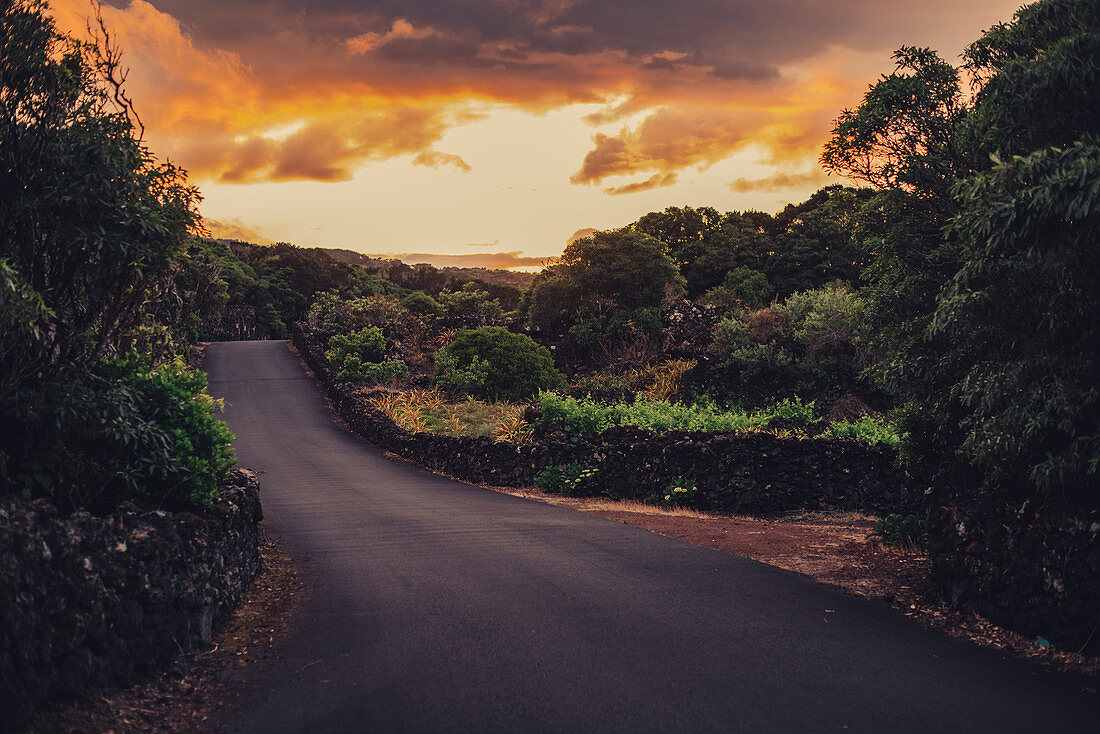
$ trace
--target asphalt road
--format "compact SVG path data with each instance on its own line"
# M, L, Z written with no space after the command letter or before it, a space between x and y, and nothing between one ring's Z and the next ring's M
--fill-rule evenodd
M212 393L224 398L240 464L262 472L262 499L268 523L298 564L306 586L296 633L278 648L278 659L242 669L248 696L223 726L238 732L877 732L1094 732L1100 719L1100 697L1082 692L1082 681L1045 673L921 628L887 606L856 598L785 571L712 550L692 546L619 523L458 483L385 458L340 427L284 341L212 344L207 361Z

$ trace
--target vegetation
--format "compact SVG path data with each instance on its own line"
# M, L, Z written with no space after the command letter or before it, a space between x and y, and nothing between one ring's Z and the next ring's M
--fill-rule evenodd
M409 392L389 393L371 398L369 403L405 430L457 437L462 436L488 436L496 440L519 444L529 443L531 437L531 429L524 419L525 406L505 402L489 403L468 398L458 402L450 401L439 390L414 390Z
M601 433L615 427L632 426L660 433L674 430L747 433L767 431L776 420L783 422L784 428L773 429L783 435L804 437L808 435L805 429L823 422L813 403L804 403L798 399L787 399L762 409L750 411L739 408L723 410L711 401L703 400L691 405L660 400L648 400L639 396L633 403L610 405L544 391L540 396L541 420L559 423L572 434ZM896 445L899 437L888 424L870 416L854 424L845 421L826 425L823 430L830 438L851 438L872 444Z
M920 547L923 543L925 530L923 521L916 515L905 515L891 514L876 523L871 534L867 537L877 539L885 545L902 548L913 548Z
M598 469L585 467L576 463L570 463L565 465L550 467L542 471L535 479L535 485L545 493L563 494L574 497L591 497L598 496L604 493L600 484Z
M334 334L329 340L329 348L326 352L326 358L339 370L338 379L352 382L375 383L391 381L406 374L409 368L403 362L395 360L384 360L385 350L385 342L381 329L377 327L367 327L350 334Z
M118 52L103 38L83 43L58 32L39 0L14 0L0 7L0 100L0 324L0 487L32 497L49 497L63 508L109 509L127 499L167 506L208 506L232 461L228 431L213 418L215 405L203 391L204 379L181 366L174 354L188 341L192 313L201 312L216 294L211 270L189 259L189 242L197 223L198 193L178 167L157 161L144 145L118 72Z
M531 399L541 390L558 387L564 380L554 367L549 351L525 335L515 334L501 327L484 327L479 329L459 331L450 343L441 349L436 360L435 384L451 392L488 400L523 401Z

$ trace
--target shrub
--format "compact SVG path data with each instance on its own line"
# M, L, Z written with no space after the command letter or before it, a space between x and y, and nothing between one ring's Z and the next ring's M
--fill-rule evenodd
M385 348L385 341L381 330L377 327L366 327L350 334L336 334L329 338L329 348L325 354L327 359L336 367L343 368L347 360L354 357L361 362L380 362L384 356Z
M346 334L356 332L368 327L390 328L395 324L408 320L408 310L393 294L373 294L365 297L348 299L332 292L326 292L318 295L308 312L307 320L311 327L322 335Z
M325 353L326 357L334 367L338 368L338 379L353 382L372 383L387 382L405 375L408 370L407 365L399 361L383 361L385 350L385 341L379 327L367 327L351 334L336 334L329 338L329 348Z
M575 434L600 433L618 426L632 426L660 433L675 430L740 433L765 430L777 418L796 424L790 433L797 436L806 434L797 426L809 426L822 421L814 402L804 403L796 397L752 412L735 407L724 411L710 401L700 401L690 405L649 400L639 397L631 404L607 405L544 391L540 396L542 422L559 422L569 432ZM827 438L853 438L869 444L881 443L896 447L898 440L897 434L891 426L867 417L855 423L844 421L829 425L821 435Z
M678 478L665 487L659 498L658 504L667 507L676 507L690 509L697 508L702 499L702 494L695 482Z
M411 313L418 316L423 316L432 317L441 316L444 312L443 306L434 298L423 291L413 291L406 296L401 301L401 305Z
M870 445L883 444L890 446L898 446L900 442L900 435L893 426L879 419L869 416L865 416L857 421L839 421L831 423L821 435L827 438L851 438Z
M446 316L452 318L468 318L479 319L482 323L502 317L503 311L499 300L490 298L488 292L481 289L474 282L466 282L459 291L446 290L439 293L439 302Z
M570 463L562 466L550 467L542 471L535 479L535 486L547 493L564 494L575 497L588 497L601 495L602 491L599 481L599 469L585 467L576 463Z
M922 544L924 536L924 523L918 515L905 515L891 514L877 523L868 537L877 539L885 545L906 548L918 547Z
M776 292L774 288L763 273L746 267L738 267L728 272L722 284L708 291L705 296L705 302L726 307L741 306L754 309L762 309Z
M540 391L560 386L565 381L554 367L549 351L525 335L514 334L501 327L485 327L475 330L464 330L457 332L452 341L440 350L436 361L435 384L453 393L465 394L482 399L518 402L530 400Z

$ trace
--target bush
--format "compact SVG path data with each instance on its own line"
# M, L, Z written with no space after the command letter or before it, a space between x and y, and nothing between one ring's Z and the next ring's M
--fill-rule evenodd
M92 374L74 370L43 383L35 394L20 396L17 413L4 416L4 422L14 421L20 432L10 434L7 456L0 454L0 481L28 497L49 496L64 511L80 508L105 513L128 501L164 509L198 509L211 506L217 495L217 487L234 463L230 432L214 415L219 406L205 391L205 374L189 370L177 360L151 369L144 359L133 358L103 363Z
M870 445L883 444L896 447L900 442L900 435L893 426L881 420L869 416L865 416L856 422L842 421L831 423L821 435L828 438L851 438Z
M576 463L570 463L562 466L548 468L535 477L535 485L544 492L549 493L564 494L575 497L588 497L597 496L603 493L599 481L599 469L588 468Z
M877 539L885 545L895 547L909 548L922 546L924 536L924 523L918 515L904 515L892 514L877 523L868 537Z
M405 375L409 368L401 361L383 361L385 350L385 340L379 327L368 327L351 334L336 334L329 338L329 348L325 354L330 363L339 369L338 379L351 382L372 383L386 382Z
M798 427L807 427L822 421L814 402L804 403L797 397L754 411L746 411L736 407L724 411L710 401L702 401L689 405L637 398L633 403L610 405L543 392L540 396L542 422L559 422L571 434L600 433L618 426L632 426L660 433L676 430L743 433L768 429L773 421L782 420L794 424L787 432L796 436L807 435ZM829 425L821 435L826 438L853 438L872 445L878 443L897 446L898 436L891 426L867 417L856 423L843 421Z
M418 316L425 317L437 317L443 315L444 311L444 307L434 298L423 291L414 291L405 296L401 301L401 305L411 313Z
M385 341L381 330L377 327L368 327L350 334L336 334L329 338L329 348L325 354L327 359L336 367L343 368L347 360L352 357L356 358L361 362L380 362L384 356L385 348Z
M658 504L667 507L675 507L689 509L696 509L702 499L702 494L695 483L681 478L677 478L663 490L658 499Z
M528 401L543 390L560 386L565 381L554 367L549 351L526 336L512 333L502 327L484 327L479 329L458 331L451 342L440 350L436 361L435 384L451 392L488 400L503 400L511 402Z
M502 317L503 311L499 300L490 298L488 292L481 289L474 282L466 282L460 291L445 290L439 293L439 302L446 316L450 318L465 318L478 319L483 323Z
M373 294L365 297L348 299L334 292L326 292L318 295L308 312L307 320L311 327L322 335L346 334L362 330L367 327L376 327L390 329L393 325L406 321L409 313L403 304L392 294Z
M741 306L754 309L762 309L776 292L774 288L763 273L746 267L738 267L727 273L722 284L708 291L705 296L705 302L726 307Z

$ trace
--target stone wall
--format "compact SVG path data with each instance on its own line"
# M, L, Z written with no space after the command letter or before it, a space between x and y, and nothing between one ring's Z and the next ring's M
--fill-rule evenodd
M127 684L143 673L165 666L196 645L210 642L212 633L223 623L260 568L258 520L262 519L257 482L253 474L237 469L212 509L202 514L158 512L120 512L103 518L84 513L61 516L44 499L32 502L13 497L0 498L0 713L0 730L14 727L44 702L74 697L93 687Z
M771 515L799 510L829 508L901 513L917 511L922 503L925 485L895 469L893 451L848 440L800 440L764 434L742 435L676 431L660 435L626 426L596 435L573 437L540 423L533 442L522 446L479 437L450 437L408 432L371 407L354 385L338 382L317 341L304 329L296 326L294 342L347 426L366 441L431 469L471 482L502 486L532 486L536 475L547 467L574 462L599 469L603 488L625 498L642 499L678 478L693 480L701 490L705 508L725 512Z
M951 605L978 613L994 622L1032 637L1042 636L1062 648L1100 654L1100 512L1094 499L1055 497L1042 501L1035 498L1011 497L973 490L977 482L973 477L955 476L937 481L929 503L928 526L928 549L932 562L932 580Z

